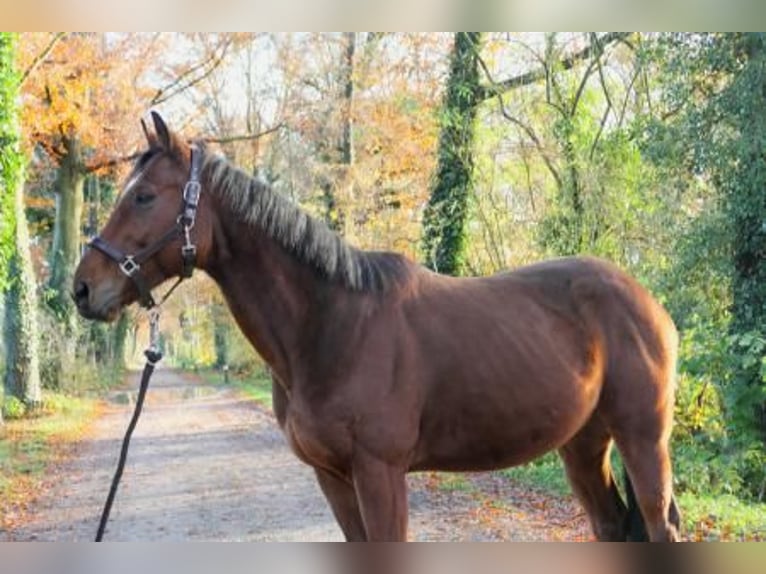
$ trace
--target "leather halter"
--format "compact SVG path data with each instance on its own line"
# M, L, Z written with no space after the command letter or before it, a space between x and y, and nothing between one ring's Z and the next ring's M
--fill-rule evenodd
M133 254L126 254L98 236L89 242L88 246L97 250L116 263L122 273L133 281L139 293L139 304L147 310L157 306L149 288L147 281L141 270L141 266L179 236L184 240L181 251L183 266L182 273L178 280L163 297L160 303L165 300L181 281L192 276L196 261L196 246L191 242L190 233L195 223L201 190L200 178L202 154L196 147L191 146L191 163L189 179L184 186L182 197L183 201L181 211L174 226L155 242Z

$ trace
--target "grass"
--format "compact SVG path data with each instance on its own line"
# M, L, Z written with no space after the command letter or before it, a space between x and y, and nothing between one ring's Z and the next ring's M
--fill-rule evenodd
M571 489L567 481L562 462L555 453L549 453L534 462L521 466L509 468L498 472L502 475L513 481L528 487L537 489L554 495L561 496L571 494Z
M98 400L86 398L75 398L53 393L46 393L42 410L33 417L7 421L0 429L0 528L10 528L28 503L36 496L51 464L65 454L69 446L80 438L88 425L98 413Z
M684 537L696 541L766 541L766 504L746 501L729 494L715 495L699 495L688 493L680 493L676 498L682 514ZM563 496L571 494L562 463L556 454L550 453L527 465L499 471L501 475L521 485L556 496ZM450 489L451 485L449 481L441 481L440 488ZM616 473L621 473L621 466L613 459L613 464ZM457 490L461 489L460 479L455 479Z
M766 504L747 502L732 495L706 496L683 493L678 496L678 504L682 510L685 534L691 539L697 541L725 540L730 541L766 541Z
M98 416L100 409L99 397L107 390L123 380L124 372L117 368L96 368L88 364L82 364L77 370L72 380L64 382L64 392L44 390L42 408L17 419L7 420L0 427L0 529L10 529L21 519L26 508L40 493L46 481L51 479L50 472L56 467L52 465L71 453L73 445L81 440L89 424ZM0 405L4 402L0 389Z
M438 487L448 491L456 491L469 492L473 490L472 486L464 475L460 473L443 473L438 473Z
M239 390L246 396L252 399L260 405L270 410L273 408L272 401L272 381L270 376L264 368L251 373L242 375L236 374L229 374L229 383L225 383L223 374L219 371L215 370L204 370L199 373L203 379L209 383L217 385L230 385Z

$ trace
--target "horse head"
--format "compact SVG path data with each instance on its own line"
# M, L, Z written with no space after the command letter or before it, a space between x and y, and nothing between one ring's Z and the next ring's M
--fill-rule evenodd
M100 234L90 243L75 272L73 284L73 297L81 315L90 319L112 321L118 316L122 308L136 301L149 308L155 305L150 289L174 277L188 277L208 250L211 225L207 199L201 191L202 152L194 146L187 144L170 131L159 114L152 112L154 133L141 121L149 148L139 157L124 186L117 204Z

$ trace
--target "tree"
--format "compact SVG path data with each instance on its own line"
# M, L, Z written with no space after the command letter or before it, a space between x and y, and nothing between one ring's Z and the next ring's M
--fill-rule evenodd
M238 98L239 102L254 94L254 107L248 98L245 109L258 109L257 120L263 119L257 131L265 134L278 125L282 127L252 142L259 155L258 172L283 192L338 228L350 241L362 247L395 249L416 257L421 233L420 216L427 194L428 177L433 170L437 133L434 110L443 89L444 53L448 46L448 35L347 33L339 34L271 35L259 38L254 65L235 73L257 89L249 89ZM232 133L249 133L249 125L242 125L242 111L225 98L226 91L219 89L203 94L216 116L209 131L225 143L226 153L241 165L250 169L256 157L246 141L228 143ZM232 90L231 74L216 79L214 85Z
M462 269L465 246L465 230L468 200L471 192L475 122L477 106L481 100L481 89L479 83L479 51L481 40L481 33L456 33L450 66L450 72L441 117L441 131L439 140L437 169L432 190L423 218L423 253L426 266L441 273L457 275Z
M357 79L355 69L357 33L347 32L339 35L317 34L306 39L307 43L323 46L325 54L307 66L300 81L307 89L299 96L305 99L315 113L319 112L319 122L314 121L310 129L316 134L312 142L318 162L317 183L320 190L319 200L323 218L332 229L344 234L346 228L346 212L342 195L349 195L347 190L351 185L350 172L354 156L353 103Z
M682 366L698 379L712 382L713 392L704 394L705 386L697 391L695 403L702 404L702 397L713 394L720 419L694 431L715 447L714 460L724 460L748 493L761 499L766 488L766 394L764 355L766 351L766 269L763 264L766 246L763 222L766 218L764 144L766 137L766 121L762 115L766 104L766 45L762 34L677 33L661 35L653 45L652 60L662 75L655 117L647 126L646 150L674 181L683 194L695 198L694 218L685 233L680 233L681 245L691 246L692 258L682 251L673 271L683 276L683 285L674 294L669 304L684 311L678 314L697 356L682 358ZM717 436L712 436L710 428L721 427ZM707 194L698 193L694 186L702 188Z
M521 137L531 143L555 184L556 192L550 203L557 206L557 212L550 210L541 234L550 251L556 254L595 252L593 246L599 236L598 210L589 208L600 205L596 194L588 200L582 172L583 163L592 163L607 121L615 119L619 127L626 112L612 103L602 60L606 47L616 42L625 41L629 33L590 34L585 48L564 52L553 34L546 36L545 55L538 55L535 68L497 82L479 53L480 34L456 33L442 116L442 129L439 142L438 165L432 193L423 218L423 249L426 265L445 273L456 274L465 266L466 229L471 203L478 199L472 194L476 146L476 118L481 104L497 98L502 116L521 132ZM509 109L504 97L523 91L536 94L536 100L548 106L542 118L543 129L537 128ZM585 146L580 117L587 117L583 110L591 78L598 78L608 105L596 120L586 125L594 127ZM575 83L571 80L582 66L585 70ZM488 84L480 84L480 69L486 77ZM492 122L491 118L483 117L482 123ZM526 47L528 52L536 52L532 47Z
M135 129L136 123L149 105L160 105L202 81L221 63L231 42L230 36L187 37L189 44L179 57L157 58L176 36L165 34L96 34L92 33L50 34L33 33L24 35L22 60L26 67L24 90L24 118L31 146L57 169L53 187L56 205L45 298L57 329L63 333L49 353L50 367L45 370L59 379L49 383L57 385L74 378L79 319L69 294L73 272L80 253L83 225L84 183L93 174L115 176L121 165L133 157L128 151L140 142L140 131ZM92 335L99 330L89 329Z
M39 366L36 288L29 247L29 238L23 202L24 170L25 161L21 148L18 102L20 76L16 67L15 53L16 35L8 33L0 33L0 205L3 209L0 220L3 247L3 251L8 254L7 268L1 268L3 279L5 306L3 335L6 352L4 384L6 402L13 397L25 405L32 406L39 404L41 397Z
M352 187L350 171L352 167L354 158L353 119L353 109L356 36L356 32L345 32L342 36L342 52L338 76L338 82L341 93L339 97L340 101L339 109L340 133L336 150L332 155L330 161L337 164L339 168L334 175L321 183L323 191L325 207L325 218L331 228L343 233L345 226L345 212L338 206L335 189L340 186Z
M148 95L135 81L144 72L147 44L132 37L79 34L28 34L24 36L22 59L26 66L24 121L32 145L56 166L54 224L48 259L50 273L46 279L45 300L59 335L48 353L49 366L44 370L55 378L47 383L57 386L74 378L74 363L78 338L78 317L70 296L72 275L80 254L84 199L84 185L88 174L107 168L123 151L126 142L136 141L135 129L128 131L124 116L137 117L142 93Z
M766 39L761 32L722 37L719 42L731 43L732 53L742 64L728 87L721 95L722 112L726 113L726 120L737 136L731 142L729 163L720 165L716 178L724 194L724 206L733 234L732 316L730 331L737 337L735 350L740 352L766 338L766 232L764 225L766 219L766 160L764 156L766 136ZM736 398L743 414L752 421L752 425L766 446L766 370L761 361L744 360L739 363L736 374ZM764 353L762 348L755 356Z

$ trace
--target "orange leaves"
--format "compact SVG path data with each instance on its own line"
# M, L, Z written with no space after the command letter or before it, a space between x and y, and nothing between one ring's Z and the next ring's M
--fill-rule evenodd
M54 207L54 200L48 197L30 196L26 195L24 199L26 207L30 209L48 210Z
M123 153L132 138L136 138L135 119L141 112L142 91L138 81L151 61L134 57L139 53L141 37L137 35L78 33L66 34L56 41L52 33L30 33L21 35L20 64L22 70L31 69L22 87L22 120L28 144L43 143L50 150L56 150L62 137L76 137L93 154L116 155L118 150Z
M382 177L390 179L412 175L428 174L433 165L438 132L432 103L415 94L401 94L397 100L366 100L358 103L355 114L359 128L359 160L375 159Z

